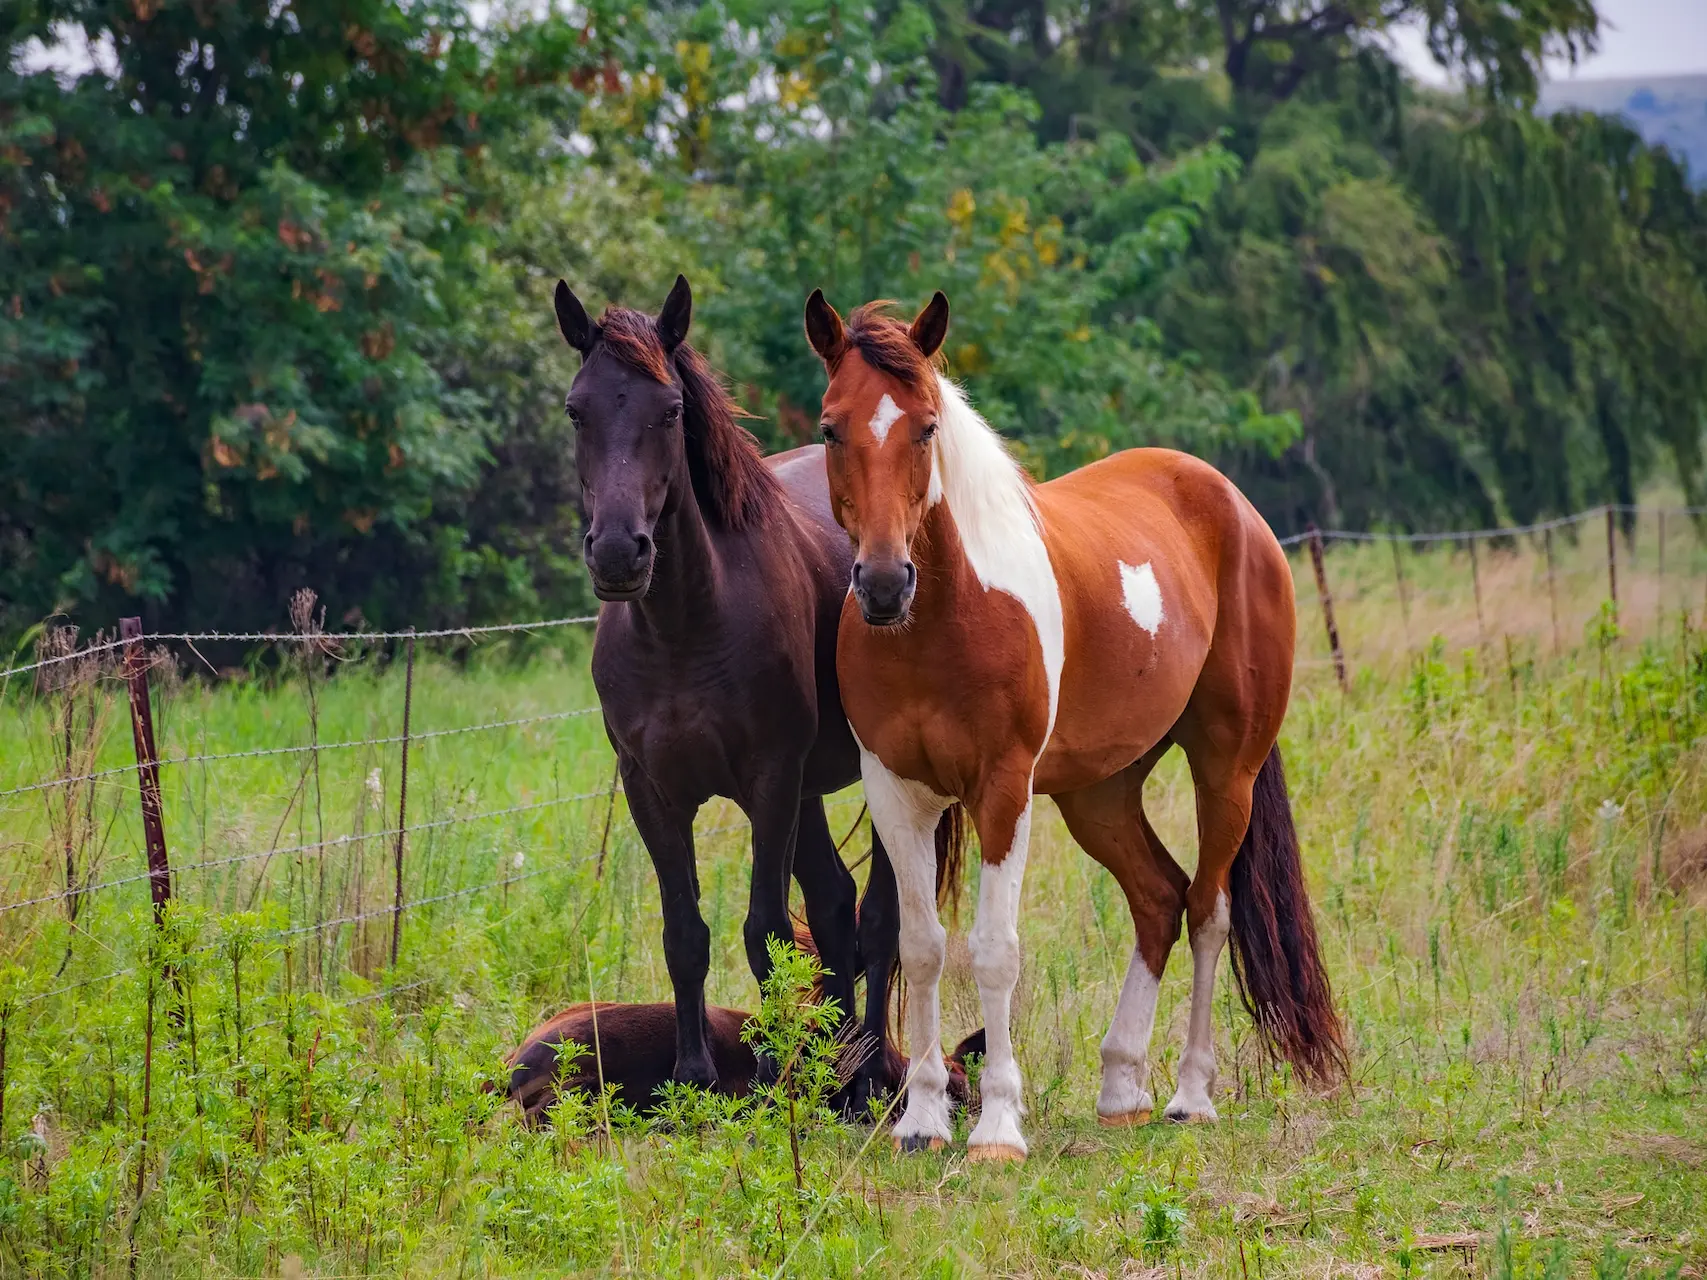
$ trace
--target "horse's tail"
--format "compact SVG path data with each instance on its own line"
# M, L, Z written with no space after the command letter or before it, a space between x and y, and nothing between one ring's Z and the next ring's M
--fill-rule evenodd
M936 861L936 896L939 911L947 904L958 921L958 905L963 874L967 827L965 808L956 802L949 805L940 816L934 834Z
M1311 911L1280 752L1277 744L1270 752L1255 781L1249 829L1231 868L1230 913L1233 970L1242 998L1269 1050L1290 1061L1304 1077L1326 1084L1341 1078L1348 1069L1346 1050Z

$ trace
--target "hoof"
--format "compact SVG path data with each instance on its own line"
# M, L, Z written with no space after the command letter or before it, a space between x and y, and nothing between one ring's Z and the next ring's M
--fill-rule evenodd
M1173 1123L1186 1124L1209 1124L1218 1121L1218 1113L1211 1107L1208 1111L1188 1111L1182 1110L1176 1111L1171 1109L1165 1113L1165 1119Z
M1151 1121L1153 1113L1150 1108L1116 1115L1105 1115L1098 1112L1097 1121L1102 1127L1116 1128L1146 1125Z
M1010 1144L997 1143L968 1147L968 1161L976 1163L1025 1163L1027 1153L1021 1148Z
M943 1150L947 1145L945 1140L940 1137L922 1136L898 1137L893 1139L895 1151L899 1153L914 1153L926 1151L934 1152Z

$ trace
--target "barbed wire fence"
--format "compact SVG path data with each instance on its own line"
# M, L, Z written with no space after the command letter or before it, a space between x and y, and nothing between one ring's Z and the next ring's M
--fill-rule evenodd
M292 603L293 631L145 633L138 619L125 619L118 634L80 643L69 627L45 632L31 661L0 671L0 704L24 685L52 742L52 771L0 779L0 821L33 805L47 832L40 845L1 834L0 887L0 940L13 955L43 939L45 918L68 923L64 977L77 940L89 951L101 945L86 925L93 903L146 884L156 925L174 900L240 902L250 910L271 887L270 869L286 865L285 922L264 935L271 940L315 937L322 980L343 963L367 977L397 973L408 920L430 924L429 910L554 874L605 873L606 849L622 789L601 732L567 743L571 771L609 782L486 808L454 801L439 815L410 820L411 756L446 740L563 730L598 716L596 703L421 730L414 728L417 644L438 642L473 650L490 641L588 628L597 618L577 616L475 627L330 633L314 619L312 596ZM1315 529L1284 539L1302 587L1313 580L1328 653L1304 645L1300 665L1333 665L1340 685L1349 689L1357 664L1413 655L1445 618L1462 632L1471 624L1463 587L1468 578L1477 648L1502 637L1509 665L1514 637L1561 652L1565 638L1608 602L1620 619L1640 608L1652 626L1662 625L1669 604L1707 609L1707 563L1694 524L1707 509L1603 506L1557 520L1517 527L1414 534ZM181 682L176 647L213 672L202 645L265 645L297 664L309 701L308 740L235 750L160 751L154 727L156 700ZM271 839L210 857L206 836L208 769L247 760L301 765ZM404 667L401 731L319 741L316 670L374 655ZM539 818L587 805L588 830L603 826L598 845L567 858L540 859L538 836L487 842L491 877L446 885L446 857L434 862L432 840L446 833ZM396 753L395 807L376 765L364 782L373 795L357 804L354 830L329 836L317 811L315 838L280 842L292 814L305 834L308 804L322 804L321 763L326 756L375 760L380 752ZM172 800L199 809L201 856L183 862L168 843L168 782L193 773L203 782L199 807L181 785ZM134 974L134 963L52 986L7 1006L24 1008ZM109 764L117 698L99 696L123 685L133 747L129 761ZM115 835L142 859L140 868L103 872ZM748 824L709 809L702 841L739 831ZM367 899L375 850L384 861L388 893L378 904ZM327 866L352 858L335 903L328 899ZM1303 625L1313 603L1303 588L1297 605ZM358 999L421 986L413 980ZM372 809L385 815L371 830L365 823ZM339 958L337 937L356 937ZM359 937L371 925L385 936Z

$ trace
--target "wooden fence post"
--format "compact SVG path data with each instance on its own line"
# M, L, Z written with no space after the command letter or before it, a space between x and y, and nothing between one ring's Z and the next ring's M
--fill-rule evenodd
M1657 576L1658 580L1656 610L1656 625L1663 631L1665 574L1666 524L1666 510L1662 507L1658 512L1657 547L1658 562L1657 567Z
M158 760L153 732L146 658L140 617L121 619L120 630L123 646L123 669L128 688L135 753L140 785L141 807L154 920L157 927L163 923L164 912L172 892L169 861L164 834Z
M1343 691L1349 691L1346 665L1333 610L1332 599L1325 571L1322 531L1312 522L1308 527L1310 552L1324 616L1327 634L1338 679Z
M1609 593L1615 622L1617 617L1618 609L1615 508L1609 504L1605 510L1607 554L1607 566L1609 581Z
M1552 527L1544 529L1544 545L1547 569L1547 579L1555 657L1561 652L1561 645L1557 607Z
M1407 586L1402 566L1400 545L1402 540L1396 535L1391 542L1398 595L1401 609L1403 631L1407 653L1411 650L1410 618Z
M398 827L394 856L395 875L393 921L390 958L391 966L394 970L399 958L404 890L403 868L407 825L407 793L410 726L412 707L412 690L415 659L415 639L412 633L407 643L405 701L402 732L399 813Z
M1473 593L1478 627L1478 649L1486 649L1486 632L1482 597L1479 578L1479 561L1476 538L1472 536L1466 539L1469 551L1472 574Z

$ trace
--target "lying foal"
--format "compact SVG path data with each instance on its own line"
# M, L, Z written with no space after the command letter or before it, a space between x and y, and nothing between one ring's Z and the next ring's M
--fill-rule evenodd
M576 1004L538 1025L506 1062L511 1071L502 1091L521 1106L526 1124L541 1125L563 1089L597 1092L601 1081L615 1087L615 1101L643 1111L655 1105L657 1091L671 1080L675 1059L675 1006L669 1002L634 1004L601 1002ZM717 1072L716 1092L740 1098L752 1093L758 1068L755 1053L740 1035L751 1014L723 1007L707 1006L708 1043ZM982 1028L962 1040L947 1059L950 1098L955 1105L967 1106L970 1093L964 1059L986 1052ZM883 1043L883 1078L905 1081L909 1064L886 1030ZM816 956L817 949L808 927L794 921L795 945ZM568 1043L584 1047L564 1074L559 1074L559 1047ZM938 865L938 892L952 881L952 868ZM898 966L891 980L899 979Z
M577 1004L537 1026L508 1060L510 1074L502 1092L520 1105L528 1126L542 1125L563 1089L597 1092L601 1081L614 1087L614 1101L644 1111L655 1105L657 1090L670 1081L675 1058L675 1012L673 1003L628 1004L599 1002ZM708 1041L718 1073L717 1092L739 1097L751 1093L758 1068L753 1050L740 1037L750 1013L707 1005ZM981 1029L963 1040L948 1059L950 1098L964 1107L969 1095L965 1058L985 1051ZM883 1049L887 1078L905 1079L909 1063L887 1037ZM570 1044L585 1046L561 1076L558 1068L559 1046Z

